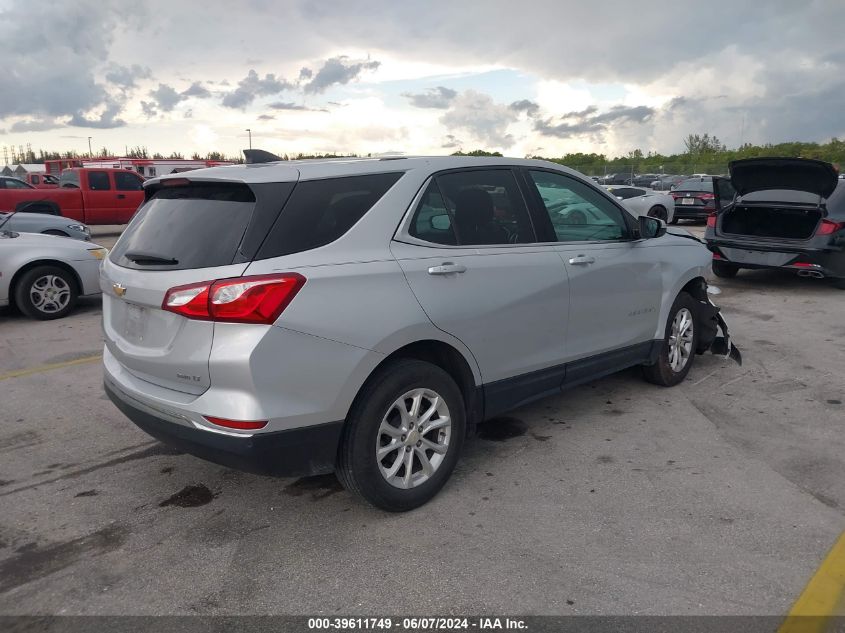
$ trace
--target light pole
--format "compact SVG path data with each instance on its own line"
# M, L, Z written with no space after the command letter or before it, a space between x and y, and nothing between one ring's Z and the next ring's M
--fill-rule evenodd
M87 138L89 147L89 158L93 158L93 155L91 143L92 137L88 136Z
M248 128L245 130L248 132L249 136L249 149L252 149L251 134L251 130L252 129Z

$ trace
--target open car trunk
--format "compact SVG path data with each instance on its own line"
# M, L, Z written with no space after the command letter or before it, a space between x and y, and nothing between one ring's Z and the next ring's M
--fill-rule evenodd
M744 205L740 203L724 211L721 220L721 233L726 234L788 240L805 240L810 238L814 233L822 217L822 212L819 208L809 209L795 208L772 205Z

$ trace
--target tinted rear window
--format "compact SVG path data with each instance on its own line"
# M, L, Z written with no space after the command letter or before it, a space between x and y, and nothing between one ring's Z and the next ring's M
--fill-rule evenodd
M154 270L158 269L177 270L228 265L234 262L238 247L252 216L255 205L255 197L249 186L233 183L193 183L187 186L162 187L138 211L109 256L113 263L125 267ZM142 264L127 258L127 254L133 255L142 254L168 259L175 259L178 263L170 265Z
M291 196L258 252L256 259L263 259L305 251L331 243L346 233L402 176L402 172L396 172L307 181L297 183Z
M675 190L684 191L699 191L713 193L713 182L711 178L704 179L696 178L692 178L681 181L677 186Z

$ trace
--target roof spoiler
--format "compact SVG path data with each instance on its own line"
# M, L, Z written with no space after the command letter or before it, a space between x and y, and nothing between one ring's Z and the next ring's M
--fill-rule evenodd
M258 164L282 161L282 158L264 150L256 149L244 149L243 152L246 164Z

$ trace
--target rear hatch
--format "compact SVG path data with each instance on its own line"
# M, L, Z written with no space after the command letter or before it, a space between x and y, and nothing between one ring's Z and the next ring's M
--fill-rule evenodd
M249 184L214 179L213 169L195 172L188 177L168 178L146 184L146 199L104 263L101 279L103 294L103 323L106 346L118 362L135 377L169 389L199 396L210 386L209 361L214 331L214 322L187 318L161 308L166 292L176 286L241 276L251 260L288 197L298 176L297 170L291 169L279 179L290 178L290 182Z
M818 231L826 216L826 200L838 186L838 175L831 164L815 160L791 158L762 158L735 161L730 164L730 180L717 178L715 184L718 221L712 221L717 234L746 241L801 242L811 239Z

